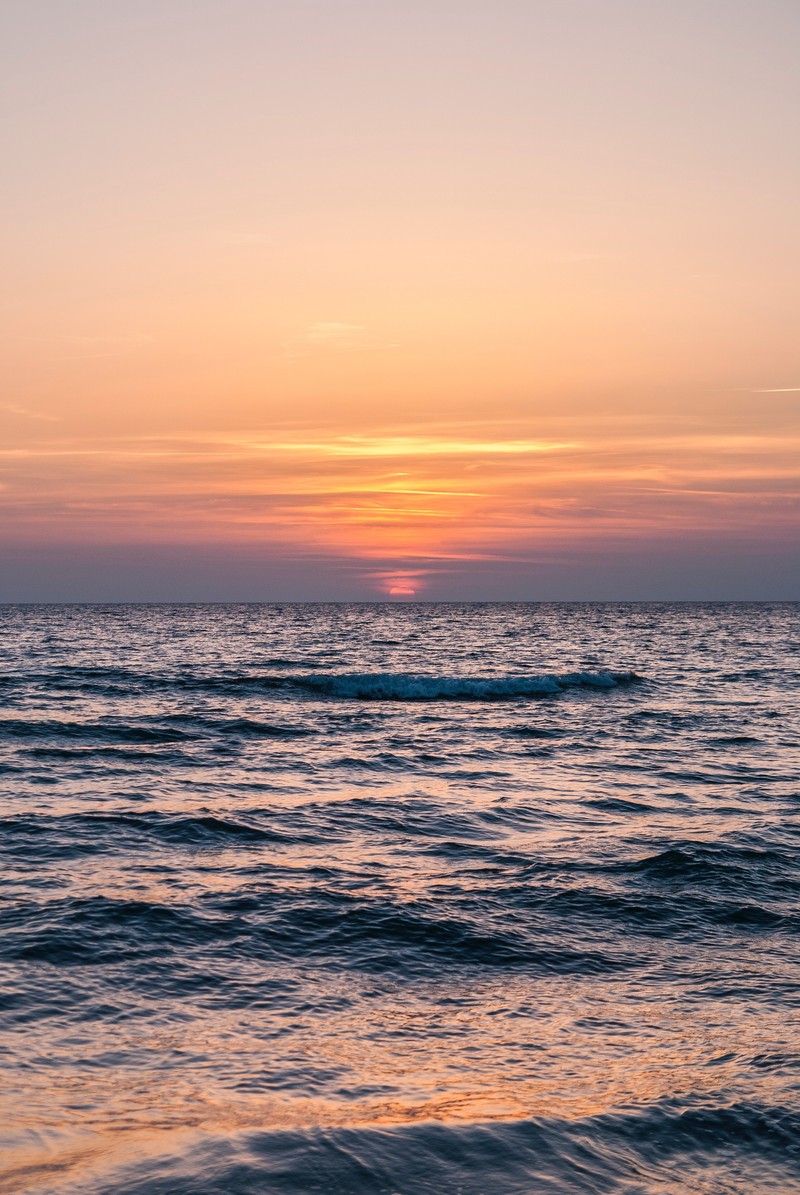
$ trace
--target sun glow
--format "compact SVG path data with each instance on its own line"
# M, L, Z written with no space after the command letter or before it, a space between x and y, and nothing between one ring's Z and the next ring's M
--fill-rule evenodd
M710 537L717 542L755 533L768 512L772 539L792 534L799 436L745 430L738 420L729 429L688 424L683 435L632 416L581 419L579 436L571 418L434 426L335 432L317 424L232 432L77 438L48 423L0 450L5 467L1 492L6 542L47 543L54 535L64 544L227 545L245 553L276 555L285 563L320 560L360 576L367 590L401 600L436 590L440 578L477 564L514 568L521 562L587 553L593 543L613 545L616 552L657 538Z

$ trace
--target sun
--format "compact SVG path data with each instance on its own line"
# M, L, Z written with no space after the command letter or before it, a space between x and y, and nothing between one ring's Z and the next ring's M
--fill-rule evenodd
M398 599L413 599L426 589L426 570L421 568L409 568L407 569L385 569L376 571L369 574L374 586L385 598Z

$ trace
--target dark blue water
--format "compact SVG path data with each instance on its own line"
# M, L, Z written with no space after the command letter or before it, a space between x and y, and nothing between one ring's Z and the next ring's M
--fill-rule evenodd
M800 701L798 686L799 606L785 605L379 605L0 607L0 1049L0 1191L115 1193L316 1192L397 1195L557 1192L800 1192Z

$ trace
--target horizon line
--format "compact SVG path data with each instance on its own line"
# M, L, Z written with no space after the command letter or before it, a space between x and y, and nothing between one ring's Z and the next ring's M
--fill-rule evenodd
M168 607L233 606L342 605L386 606L483 605L692 605L759 605L800 604L800 597L766 598L487 598L393 599L388 598L356 599L293 598L289 599L75 599L0 599L0 607L41 606L162 606Z

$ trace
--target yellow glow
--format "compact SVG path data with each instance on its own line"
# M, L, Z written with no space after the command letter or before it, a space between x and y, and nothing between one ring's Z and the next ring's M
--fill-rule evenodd
M12 533L27 538L148 543L237 542L266 552L279 549L296 557L317 551L362 563L362 575L373 592L408 598L423 593L438 563L507 562L595 537L619 543L675 534L743 535L755 532L768 513L772 535L792 534L800 437L751 431L713 431L691 426L683 436L668 428L646 428L635 417L585 420L582 437L520 434L520 423L439 424L426 430L336 431L304 426L240 433L176 433L166 436L96 438L93 443L56 435L54 426L27 443L1 449L6 463L2 501ZM543 421L571 428L574 419ZM374 562L395 562L376 573Z

